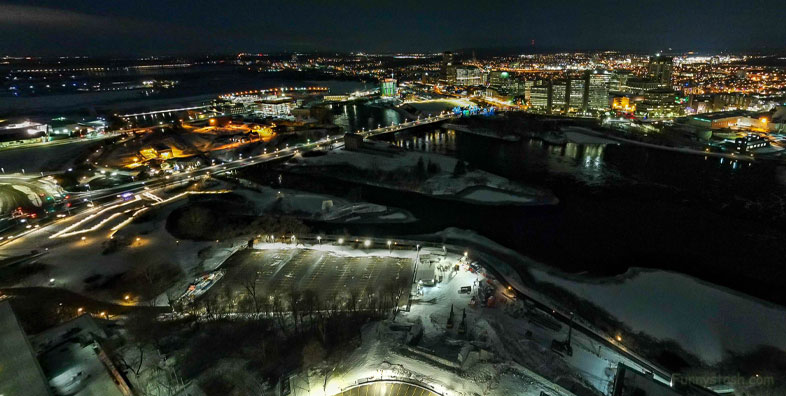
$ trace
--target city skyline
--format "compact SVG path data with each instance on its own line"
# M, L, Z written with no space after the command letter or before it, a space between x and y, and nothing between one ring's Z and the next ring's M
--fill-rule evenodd
M293 51L434 52L475 48L507 49L536 52L571 50L686 51L781 51L786 40L786 31L777 27L785 12L777 1L766 0L735 8L736 3L727 1L710 8L700 4L685 4L674 1L646 3L632 10L613 2L573 3L522 2L514 5L458 1L448 5L437 2L378 2L372 5L360 2L345 2L329 5L309 1L257 3L240 0L219 8L214 4L138 2L127 1L102 4L76 1L64 6L61 2L38 0L32 2L0 1L0 33L9 39L0 44L0 53L19 56L87 55L92 56L150 55Z
M732 2L490 1L229 0L225 2L0 0L0 396L244 396L786 396L786 271L786 34L783 1Z

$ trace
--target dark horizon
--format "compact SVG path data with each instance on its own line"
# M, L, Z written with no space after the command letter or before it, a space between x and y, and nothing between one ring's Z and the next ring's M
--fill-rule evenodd
M329 5L311 0L258 2L239 0L227 4L207 3L124 1L101 4L88 1L74 1L67 5L51 0L17 1L0 1L0 33L5 39L0 45L0 54L18 56L63 56L77 54L88 56L153 56L253 52L310 52L429 53L466 48L519 48L536 52L606 50L649 53L662 51L737 52L784 51L786 31L777 27L786 16L786 9L780 1L766 0L740 7L738 2L722 1L707 5L673 1L651 2L632 8L621 7L617 2L561 3L527 1L511 6L507 3L489 4L459 0L448 5L440 2L384 1L373 3L349 1Z

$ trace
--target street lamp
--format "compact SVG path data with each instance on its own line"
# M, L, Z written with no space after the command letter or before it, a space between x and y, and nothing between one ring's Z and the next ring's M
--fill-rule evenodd
M337 242L338 242L339 246L340 245L344 243L344 239L343 238L339 238Z
M413 266L413 274L412 278L413 280L413 284L417 282L417 268L419 261L419 253L420 245L416 243L416 259Z
M371 246L371 241L368 239L367 238L364 242L364 247L368 248L369 247Z
M321 236L317 236L318 243L321 247L321 238L322 240Z
M387 243L387 244L389 248L389 253L392 253L392 241L388 240Z

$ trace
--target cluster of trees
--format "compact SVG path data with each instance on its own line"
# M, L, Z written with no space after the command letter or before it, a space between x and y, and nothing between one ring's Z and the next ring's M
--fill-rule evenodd
M433 175L437 174L441 172L441 168L438 163L433 162L429 159L426 163L421 155L418 160L413 170L414 175L419 179L425 179Z
M309 228L298 219L288 216L270 214L261 216L233 215L222 212L221 206L209 205L202 203L194 203L172 212L167 220L167 230L178 238L200 240L226 239L250 234L279 235L302 235L309 232Z
M280 331L295 334L318 330L324 337L328 329L324 326L331 318L339 316L344 317L356 315L378 318L397 311L399 302L410 290L410 284L403 278L387 281L376 289L349 288L346 292L327 297L312 289L299 290L295 289L285 293L264 289L258 274L243 280L239 286L224 285L217 293L210 293L189 306L179 308L186 312L210 320L215 320L226 317L265 318L273 320Z
M426 162L421 155L413 169L413 174L419 179L425 179L432 175L440 173L441 171L440 165L430 160L430 159ZM467 166L465 162L461 160L458 160L452 172L453 176L456 177L461 176L467 173Z
M122 363L142 385L147 386L157 369L152 356L168 355L177 356L179 374L186 380L198 378L201 373L212 372L222 359L248 361L243 365L254 377L273 383L281 376L296 369L314 367L327 360L334 367L338 367L344 358L360 341L362 325L396 313L401 299L410 291L410 283L404 279L387 281L376 290L353 288L341 294L327 298L314 289L294 290L284 293L265 289L257 277L251 276L232 287L228 285L186 306L173 307L178 313L191 313L178 321L161 321L146 313L134 314L124 323L130 339L134 342L126 355L134 357ZM237 391L235 381L221 381L224 385Z

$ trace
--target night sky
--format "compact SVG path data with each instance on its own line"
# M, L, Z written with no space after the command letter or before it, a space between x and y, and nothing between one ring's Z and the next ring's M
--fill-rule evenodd
M294 50L366 51L375 52L415 51L433 52L449 49L506 47L528 47L532 39L536 40L536 49L610 49L648 51L669 50L733 50L786 48L786 4L785 0L733 1L684 0L676 1L478 1L450 0L438 1L380 0L356 1L280 0L192 1L170 0L28 0L16 1L0 0L0 55L129 55L264 52Z

